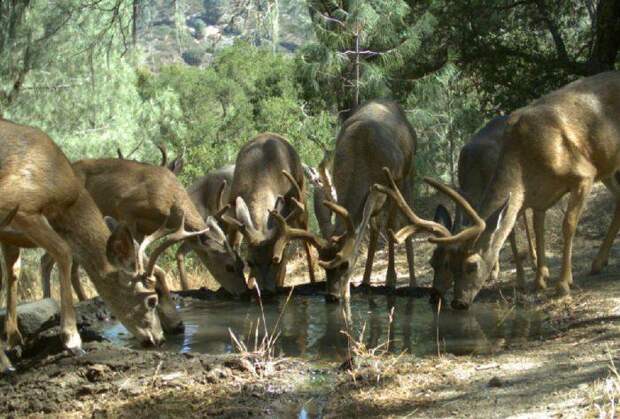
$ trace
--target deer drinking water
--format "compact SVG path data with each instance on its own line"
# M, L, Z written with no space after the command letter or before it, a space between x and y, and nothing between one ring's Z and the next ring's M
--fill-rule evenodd
M620 190L613 175L620 167L620 119L616 117L620 111L620 72L612 71L575 81L551 93L512 113L509 117L498 164L491 182L486 190L478 210L474 210L459 193L430 179L426 181L447 194L461 206L473 221L472 226L455 235L451 234L443 225L418 218L406 205L398 205L412 224L397 234L401 239L424 229L439 237L429 239L436 243L457 245L461 251L451 264L455 280L453 307L457 309L467 309L488 278L502 246L515 223L518 213L524 208L533 208L537 251L537 266L536 283L538 288L544 289L549 275L544 255L544 213L564 195L569 193L569 201L562 227L564 242L561 274L556 287L560 295L568 294L573 280L572 269L572 241L584 204L594 182L601 180L616 197L616 208L611 226L594 262L593 268L603 267L608 257L609 249L620 227ZM394 184L389 196L399 198Z
M197 210L205 220L210 216L215 217L218 222L219 215L224 207L224 203L229 201L230 186L233 178L235 165L228 165L211 172L195 181L188 189L188 193ZM186 242L177 249L176 258L182 289L185 290L189 289L186 272L184 266L184 261L186 254L192 249Z
M326 201L325 205L337 215L329 237L319 237L310 232L288 227L281 218L277 218L282 230L287 230L284 236L288 239L299 239L312 244L319 251L320 265L326 270L328 298L334 300L343 299L348 300L350 295L349 282L357 257L366 226L370 221L371 227L364 281L369 283L382 215L387 217L387 229L393 229L398 224L396 208L380 194L371 194L371 187L376 183L382 183L386 180L381 168L388 167L396 174L398 186L406 192L407 202L411 203L412 182L416 136L403 111L397 103L388 101L372 101L359 107L344 123L337 138L334 154L333 179L337 202ZM388 242L388 267L386 275L386 286L394 288L397 280L394 258L394 241L390 238ZM415 278L412 241L407 238L406 247L411 286L415 283Z
M216 280L231 294L238 295L246 291L243 269L243 262L237 252L229 245L225 235L213 218L203 219L194 205L187 192L173 172L165 167L152 165L129 160L113 159L93 159L74 162L73 169L81 180L103 214L114 217L127 223L135 236L139 238L153 233L166 219L173 208L179 208L185 215L187 228L191 231L204 230L208 226L209 230L199 238L186 241L183 245L194 251ZM163 271L156 270L161 301L160 310L166 331L176 332L181 330L182 323L168 289ZM49 272L52 264L42 263L48 270L43 276L46 282L44 289L49 289Z
M282 137L276 134L266 133L259 135L243 146L237 157L229 198L231 210L222 217L231 227L231 243L238 243L242 235L248 246L247 262L250 269L250 281L256 281L261 292L274 293L277 287L283 286L286 273L286 256L284 250L282 232L273 216L285 217L293 225L303 229L307 228L307 212L305 208L305 190L304 173L300 159L293 147ZM311 281L314 281L311 256L309 247L306 243L305 248Z
M74 256L82 263L97 290L112 312L134 336L144 344L157 345L164 339L157 311L158 297L152 286L152 275L157 256L176 241L192 237L204 232L186 233L181 229L167 238L165 230L159 228L157 236L137 249L132 233L126 224L113 222L110 230L104 221L103 216L62 152L54 142L40 130L0 119L0 193L3 197L0 203L0 214L7 215L12 236L22 235L21 242L28 242L47 251L59 266L61 290L61 339L64 346L73 352L81 351L81 339L78 333L70 280L72 261ZM7 286L7 334L9 346L22 343L16 320L16 275L15 264L19 255L19 248L2 239L3 255L5 259ZM165 238L149 259L145 270L140 269L146 260L143 256L145 247L156 239ZM182 225L184 216L176 210L174 219L167 220ZM4 354L0 358L3 370L12 370Z
M493 119L473 136L471 140L462 148L459 155L458 168L459 193L465 197L474 207L478 205L495 171L500 156L503 134L507 124L508 116L500 116ZM443 297L453 285L451 262L455 257L451 252L458 252L458 247L439 245L434 249L431 259L431 265L434 271L433 288L438 295ZM457 205L453 221L448 210L441 203L435 210L434 221L441 223L448 230L454 233L460 232L467 225L462 209ZM511 248L516 268L517 283L520 288L525 288L525 276L521 258L518 251L514 228L509 236ZM533 250L525 213L523 211L523 220L531 251ZM492 272L495 277L499 274L499 264L497 264Z

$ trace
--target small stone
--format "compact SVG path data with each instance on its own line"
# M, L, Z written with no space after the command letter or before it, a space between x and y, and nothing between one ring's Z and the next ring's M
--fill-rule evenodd
M496 387L494 388L503 387L504 385L504 381L499 378L500 377L495 376L493 377L492 377L488 384L489 387Z

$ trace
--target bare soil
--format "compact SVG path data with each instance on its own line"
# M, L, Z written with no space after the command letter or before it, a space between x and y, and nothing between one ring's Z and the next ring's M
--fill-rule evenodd
M302 412L312 417L598 417L601 412L610 414L620 396L620 379L613 364L619 365L620 309L620 244L612 249L609 267L599 276L589 276L590 263L609 224L613 205L603 188L597 188L579 228L574 260L575 283L572 298L554 299L552 290L541 294L521 296L519 303L540 310L553 333L545 340L505 343L496 341L496 351L489 354L460 356L442 354L420 358L407 354L393 355L359 354L351 365L334 362L319 363L293 358L271 358L249 353L225 356L166 353L115 347L110 343L93 341L85 344L86 356L72 357L55 344L54 330L50 331L44 345L18 362L16 376L0 378L0 416L178 417L210 416L223 417L296 417ZM509 249L502 256L504 270L498 282L490 285L481 297L515 302L512 287L514 278ZM559 274L561 208L549 216L548 253L553 279ZM421 286L430 284L430 271L426 263L433 247L419 242L416 250L418 275ZM373 280L381 283L385 274L385 252L379 252ZM291 266L291 278L306 280L305 266L301 261ZM398 251L398 268L401 281L407 283L405 252ZM363 266L362 257L357 275L359 280ZM527 277L533 280L533 273L528 265Z

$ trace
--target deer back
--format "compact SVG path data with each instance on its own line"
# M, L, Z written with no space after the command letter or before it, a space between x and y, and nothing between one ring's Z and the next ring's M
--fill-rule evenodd
M212 171L196 181L189 187L188 192L191 199L194 203L197 209L203 218L216 214L219 209L218 195L223 182L226 181L226 186L223 192L223 201L228 203L230 192L230 188L233 178L235 165L228 165Z
M373 184L386 182L383 167L390 168L398 182L410 174L416 146L416 135L399 105L390 101L372 101L357 109L345 122L337 138L334 159L333 180L337 195L338 203L349 211L355 225L360 224L365 199ZM336 225L336 234L340 234L345 230L339 218Z
M239 197L243 198L248 207L251 219L256 229L266 235L274 228L274 224L270 221L269 212L274 209L279 196L288 197L294 194L294 188L282 172L287 171L303 188L304 182L304 175L300 159L294 148L281 135L270 133L264 133L259 135L242 147L237 157L230 195L231 205ZM288 208L283 211L284 215L288 215Z

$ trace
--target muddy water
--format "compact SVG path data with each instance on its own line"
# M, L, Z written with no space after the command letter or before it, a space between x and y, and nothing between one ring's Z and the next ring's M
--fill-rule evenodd
M295 296L285 306L285 298L263 306L264 316L270 335L275 329L279 336L276 343L276 353L288 356L300 356L313 359L336 360L346 357L351 342L347 335L370 348L380 347L395 353L405 352L420 355L443 353L463 354L492 352L524 341L542 338L541 319L533 312L524 312L517 308L487 303L477 303L469 312L442 311L438 316L426 301L399 297L353 295L346 321L342 305L325 303L322 297ZM258 304L254 302L214 301L190 301L180 308L186 327L184 335L168 337L163 349L180 352L197 352L217 354L235 352L236 348L231 339L231 332L251 350L255 347L257 321L259 321L258 340L264 335L263 315ZM123 345L135 344L121 324L112 324L103 331L106 338Z

